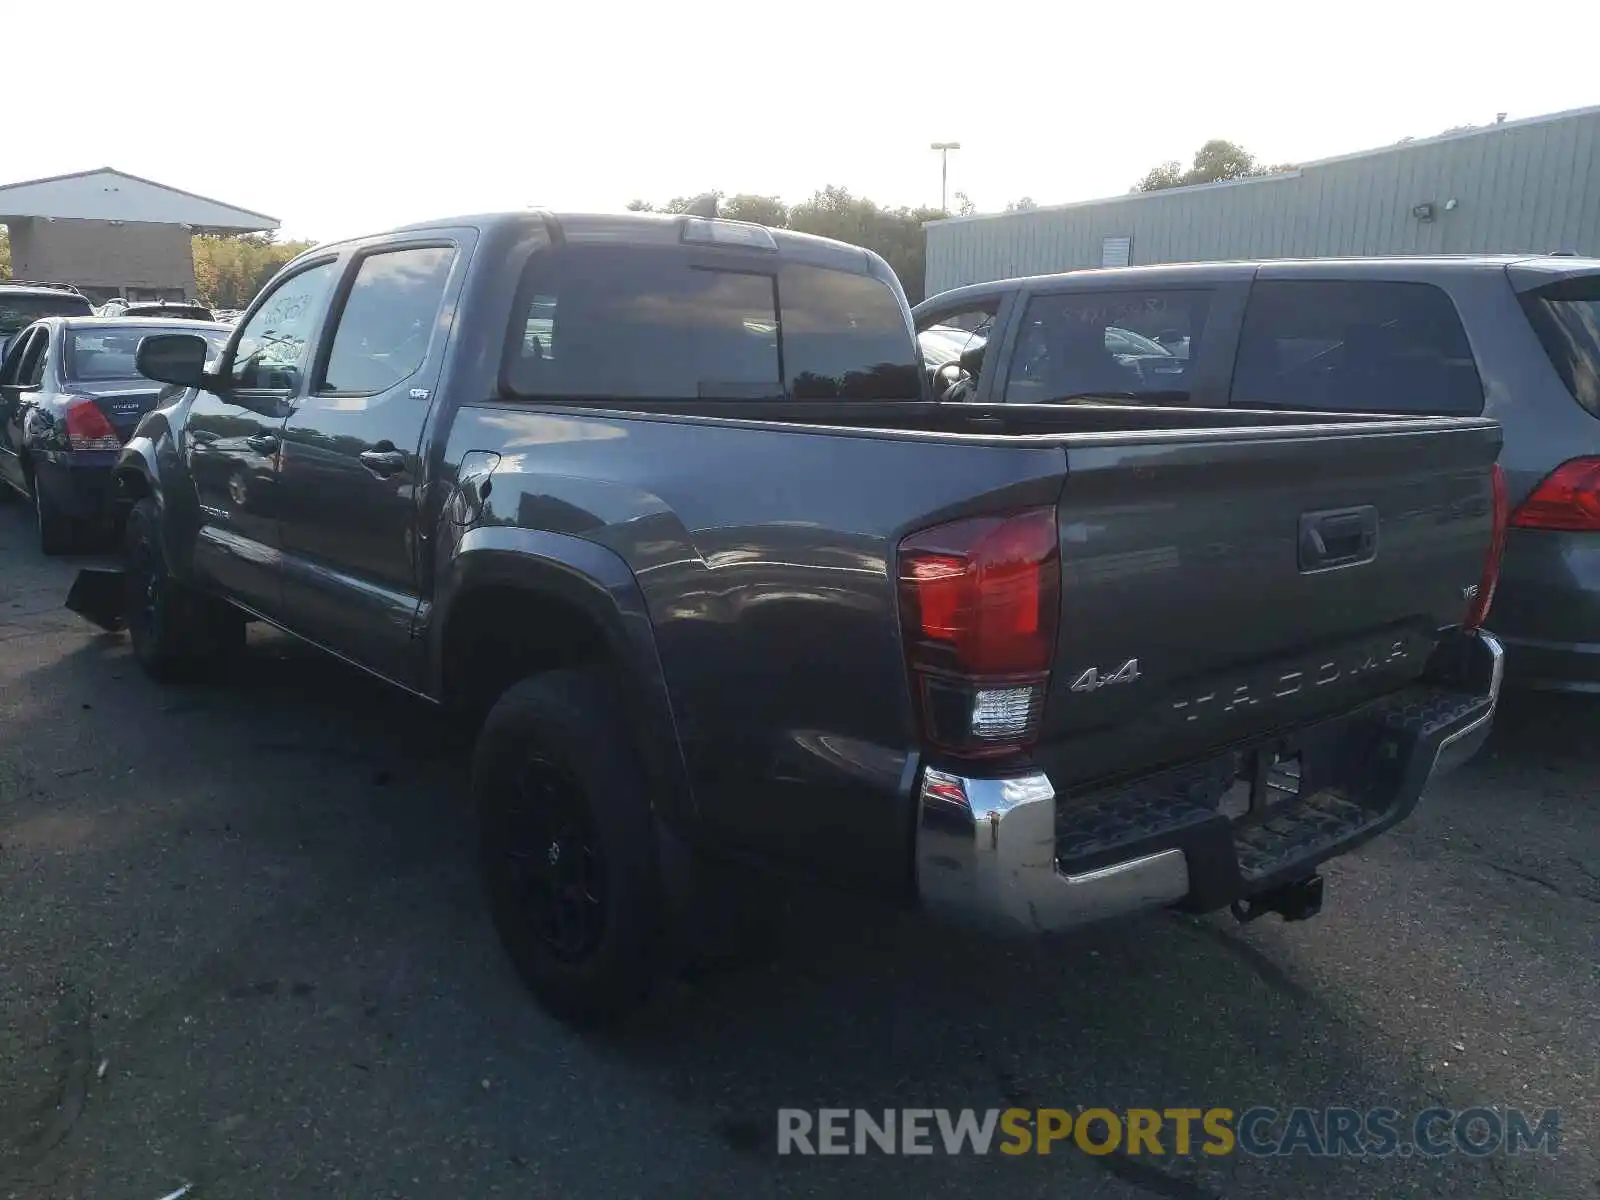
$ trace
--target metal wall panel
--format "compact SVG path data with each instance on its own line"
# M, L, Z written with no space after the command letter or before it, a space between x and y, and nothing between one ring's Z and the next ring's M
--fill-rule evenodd
M926 226L929 294L970 282L1099 266L1104 238L1131 237L1130 261L1134 264L1222 259L1439 253L1572 251L1600 256L1600 107L1504 124L1306 165L1292 174L1012 213L933 222ZM1412 214L1418 204L1433 204L1432 220Z

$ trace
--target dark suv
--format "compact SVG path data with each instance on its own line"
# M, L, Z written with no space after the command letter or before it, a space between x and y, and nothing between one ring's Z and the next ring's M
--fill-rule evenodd
M1600 692L1600 260L1560 254L1176 264L1083 271L970 285L932 297L915 308L915 319L939 396L982 403L1082 401L1491 416L1504 426L1502 465L1513 517L1492 623L1507 645L1507 681L1531 687ZM929 340L965 330L966 351L941 363ZM1157 345L1158 353L1128 355L1116 340L1125 331Z
M182 300L127 301L123 299L113 299L99 311L102 316L179 319L212 322L215 318L211 310L196 301Z
M0 281L0 355L4 354L17 334L36 320L51 316L89 316L93 314L91 303L76 287L68 284L15 280Z

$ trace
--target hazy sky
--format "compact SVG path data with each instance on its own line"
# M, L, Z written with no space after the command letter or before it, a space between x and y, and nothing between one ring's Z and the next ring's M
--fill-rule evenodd
M888 204L938 203L940 173L930 140L960 140L949 181L987 211L1025 194L1044 204L1122 193L1155 162L1188 158L1207 137L1229 137L1269 162L1309 160L1473 124L1600 103L1590 48L1600 41L1600 4L1212 3L918 3L630 3L457 0L379 4L301 0L30 3L10 2L3 35L14 65L43 54L51 84L10 105L15 123L0 158L4 183L107 165L281 218L285 235L330 239L430 217L538 204L560 209L618 209L634 196L660 200L713 187L800 199L829 182Z

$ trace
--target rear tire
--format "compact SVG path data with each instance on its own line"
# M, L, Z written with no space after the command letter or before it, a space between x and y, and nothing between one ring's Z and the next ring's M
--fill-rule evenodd
M32 480L32 498L41 553L50 556L64 555L72 552L78 543L76 524L71 517L62 513L46 496L36 476Z
M135 656L146 673L157 679L185 679L219 663L244 645L245 617L232 607L195 591L169 575L159 531L160 513L155 501L148 497L139 501L129 513L124 530L125 582L123 618Z
M645 782L607 670L600 667L550 671L515 684L494 704L479 735L474 754L472 785L478 820L481 871L498 933L521 977L550 1013L578 1025L601 1025L621 1019L644 1001L657 971L662 920L655 837Z

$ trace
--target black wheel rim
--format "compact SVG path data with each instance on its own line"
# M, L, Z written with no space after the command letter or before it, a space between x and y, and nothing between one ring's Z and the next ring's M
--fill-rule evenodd
M502 850L507 858L514 898L524 920L553 956L566 963L579 963L593 954L601 939L605 922L604 864L582 786L566 769L536 753L527 760L518 775L506 815L505 839Z
M136 544L127 568L127 603L126 620L131 633L147 638L158 625L163 598L160 576L153 563L153 548L148 539L141 538Z

